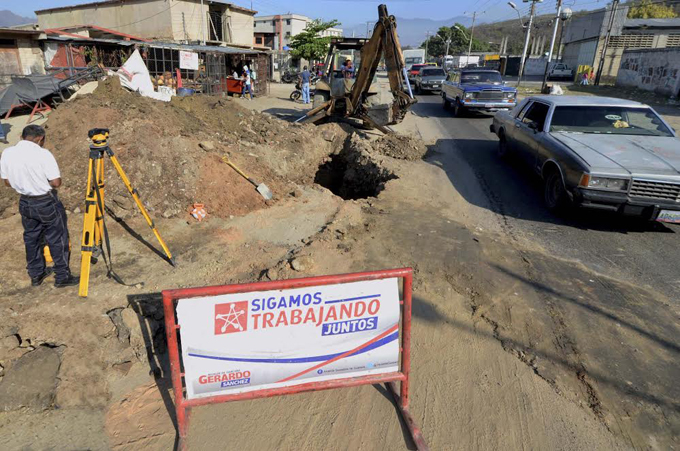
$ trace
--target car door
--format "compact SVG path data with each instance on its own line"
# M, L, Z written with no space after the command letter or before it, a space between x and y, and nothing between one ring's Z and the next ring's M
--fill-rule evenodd
M533 100L518 116L515 121L514 128L516 146L516 150L523 160L533 168L536 166L536 162L538 145L538 139L540 138L544 128L549 110L549 105L545 103Z

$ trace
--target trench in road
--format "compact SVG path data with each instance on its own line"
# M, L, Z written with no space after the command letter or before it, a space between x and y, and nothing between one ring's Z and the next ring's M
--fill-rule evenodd
M541 179L517 162L504 163L496 157L497 138L489 132L491 115L473 115L463 118L454 118L452 113L443 109L439 95L418 96L419 103L412 108L415 114L437 123L440 134L435 146L444 154L443 161L452 183L468 202L484 209L488 209L501 216L501 228L514 239L522 238L539 245L550 255L579 262L596 272L642 286L646 285L668 297L676 308L680 303L680 226L646 221L588 209L578 209L563 217L557 217L546 210L543 203ZM480 186L476 189L460 183L467 177L456 177L463 171L472 171ZM466 162L467 168L446 167L446 153Z

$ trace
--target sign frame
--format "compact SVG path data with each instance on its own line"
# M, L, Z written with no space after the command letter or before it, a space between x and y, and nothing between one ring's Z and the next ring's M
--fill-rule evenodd
M409 411L409 390L412 300L412 286L413 272L412 268L395 269L262 282L170 290L162 291L166 333L177 421L178 448L182 450L186 449L190 409L199 406L233 401L246 400L336 388L340 388L371 384L385 383L393 397L403 421L407 428L414 443L419 451L426 451L428 448L420 430L415 423ZM400 356L399 371L394 372L305 383L291 386L256 390L242 393L226 394L190 399L186 399L183 381L184 375L179 343L181 331L177 321L176 300L258 291L290 289L384 279L399 278L403 281L400 305ZM400 382L399 392L396 386L396 381Z

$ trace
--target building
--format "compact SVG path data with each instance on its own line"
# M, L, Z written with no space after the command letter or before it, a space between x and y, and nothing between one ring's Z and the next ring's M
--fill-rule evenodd
M274 50L283 51L290 43L291 38L304 30L309 23L314 20L306 16L295 14L286 14L284 15L256 16L254 22L254 44L258 46L263 46ZM331 28L320 34L323 36L342 36L343 32L342 29L335 28Z
M675 47L668 46L664 48L625 50L621 58L621 65L618 71L616 82L617 86L637 88L655 92L659 94L680 98L680 46L676 43ZM680 40L680 35L675 39Z
M43 57L43 53L38 39L42 34L40 31L31 29L13 28L0 28L0 90L11 83L11 76L16 75L26 75L45 74L45 63Z
M92 25L152 40L193 43L204 42L211 45L229 45L250 48L254 46L253 31L253 19L256 11L245 8L220 0L106 0L97 2L35 11L41 30L60 29L64 27Z
M640 49L659 49L680 47L680 19L627 19L628 7L619 5L614 17L610 41L604 63L602 76L604 80L612 81L616 78L624 51ZM602 52L611 14L611 6L582 16L571 19L565 30L563 39L564 49L562 56L562 61L576 70L580 66L588 66L597 70Z

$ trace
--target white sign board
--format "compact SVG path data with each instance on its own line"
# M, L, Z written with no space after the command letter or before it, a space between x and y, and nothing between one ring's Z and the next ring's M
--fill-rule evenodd
M179 57L180 69L197 70L199 69L198 64L198 54L194 52L183 51L179 51Z
M399 355L399 330L400 308L398 278L312 287L233 294L179 300L176 306L188 399L291 386L305 383L397 372Z

